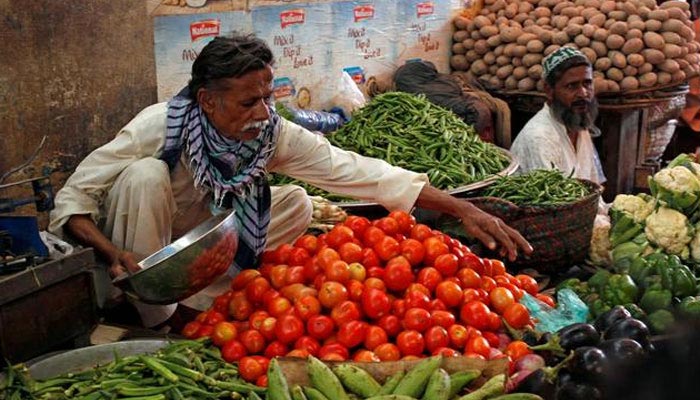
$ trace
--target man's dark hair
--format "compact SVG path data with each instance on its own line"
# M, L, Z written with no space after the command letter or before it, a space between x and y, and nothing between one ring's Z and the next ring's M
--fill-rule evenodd
M192 65L191 79L188 85L190 96L196 100L198 90L202 88L213 89L224 89L221 80L228 78L238 78L251 71L258 70L272 64L274 60L272 52L265 42L251 34L242 35L235 34L226 37L220 36L215 38L204 47Z
M545 78L545 81L552 89L566 71L572 68L580 66L587 66L591 67L590 61L584 56L580 56L576 55L562 62L553 69Z

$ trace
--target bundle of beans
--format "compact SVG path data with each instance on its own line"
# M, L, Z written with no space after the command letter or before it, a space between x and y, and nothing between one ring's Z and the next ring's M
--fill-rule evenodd
M465 71L468 77L476 78L492 90L543 91L541 60L560 47L567 46L578 48L589 58L594 67L594 84L597 93L627 91L652 87L681 81L700 72L700 43L696 42L690 19L689 4L683 1L667 1L658 6L655 0L576 0L572 1L550 0L485 0L485 4L479 15L470 20L461 15L455 18L456 31L453 36L451 66L456 71Z

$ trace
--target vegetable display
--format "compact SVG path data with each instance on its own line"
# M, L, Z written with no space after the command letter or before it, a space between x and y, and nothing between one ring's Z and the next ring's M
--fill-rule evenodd
M53 400L70 399L92 400L122 398L157 400L193 398L211 399L226 398L242 398L252 392L264 395L267 389L244 382L239 376L237 367L226 362L222 359L218 349L207 346L207 339L194 341L186 340L172 343L152 355L136 355L121 357L116 353L114 361L86 371L67 374L43 381L36 381L27 376L27 370L22 366L9 367L6 371L6 380L0 383L0 399L49 399Z
M517 2L505 0L486 0L479 16L469 19L460 15L453 20L457 30L453 36L451 65L455 71L463 71L491 88L519 91L543 91L542 59L562 46L576 47L588 57L594 68L594 84L596 93L628 91L679 82L700 72L700 44L694 41L695 36L690 19L689 4L684 1L667 1L657 6L656 0L575 0L571 1L539 0Z
M525 174L502 177L497 180L484 191L483 195L501 198L512 202L517 205L524 206L550 206L574 202L588 195L590 191L580 180L565 176L557 169L541 169L531 171Z
M333 134L327 136L331 143L343 149L353 151L362 155L385 160L391 164L413 171L427 174L432 184L441 189L452 189L485 179L504 170L511 163L507 156L496 146L482 141L471 126L467 124L452 112L428 101L425 96L398 92L390 92L376 96L366 105L355 113L350 121ZM289 178L276 176L273 180L276 184L294 182ZM325 195L317 189L309 189L309 193L316 195Z

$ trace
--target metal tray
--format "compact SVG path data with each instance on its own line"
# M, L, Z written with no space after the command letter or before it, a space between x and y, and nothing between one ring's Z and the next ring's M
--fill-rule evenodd
M448 190L449 194L458 196L484 188L490 185L498 179L499 177L511 175L517 171L519 164L509 151L503 148L499 148L510 160L509 165L503 170L481 181L471 183L471 184ZM381 205L371 202L358 202L334 202L332 203L352 213L375 210L382 207Z

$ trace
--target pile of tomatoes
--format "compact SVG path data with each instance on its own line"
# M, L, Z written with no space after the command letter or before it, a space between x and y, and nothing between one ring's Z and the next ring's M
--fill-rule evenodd
M416 221L409 213L393 212L387 216L373 221L363 217L351 216L326 234L301 236L293 245L286 244L264 254L262 268L244 270L231 281L231 289L217 298L211 308L186 325L182 334L191 338L210 336L228 362L238 361L242 378L264 385L268 359L277 356L305 357L310 354L325 360L386 361L417 358L440 353L446 356L465 356L488 360L507 356L514 361L529 351L525 342L509 340L503 322L516 330L531 325L529 311L517 301L526 292L553 306L553 298L538 292L537 282L530 275L510 275L501 261L478 257L459 241Z

